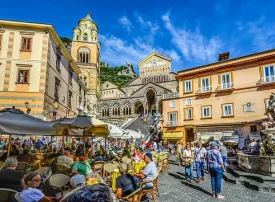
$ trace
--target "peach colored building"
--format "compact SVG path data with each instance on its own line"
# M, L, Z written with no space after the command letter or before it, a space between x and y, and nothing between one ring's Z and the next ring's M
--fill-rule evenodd
M0 110L12 106L27 112L34 116L44 119L49 120L62 117L75 117L80 111L84 111L88 108L81 103L86 102L85 96L87 89L83 81L79 79L80 70L73 58L63 44L60 38L52 25L44 24L10 21L0 20Z
M239 146L246 146L250 138L255 135L259 136L263 128L261 124L266 119L265 110L269 103L269 98L275 87L275 50L272 50L232 59L229 59L229 53L221 54L218 62L184 70L178 72L177 79L179 83L179 94L164 95L163 104L163 125L164 139L166 143L170 140L176 140L183 138L185 143L198 139L207 140L213 136L215 140L235 138L239 139Z

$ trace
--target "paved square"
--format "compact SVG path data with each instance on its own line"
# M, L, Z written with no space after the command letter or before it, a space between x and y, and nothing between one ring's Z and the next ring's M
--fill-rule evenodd
M212 197L211 192L211 184L210 179L208 174L206 174L206 181L199 183L190 184L185 178L184 173L184 167L179 167L175 161L174 155L170 159L170 165L168 173L160 176L159 181L160 197L156 197L157 201L162 202L183 202L214 201L239 202L256 202L254 201L263 202L275 202L275 194L269 193L265 193L252 190L247 188L242 185L229 183L223 180L222 189L222 193L225 197L224 199L220 200ZM193 175L196 176L195 170Z

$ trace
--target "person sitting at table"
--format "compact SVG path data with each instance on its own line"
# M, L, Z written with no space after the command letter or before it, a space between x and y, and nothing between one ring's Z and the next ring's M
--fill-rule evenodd
M22 154L20 154L17 158L18 161L23 162L30 164L33 168L38 169L40 166L40 162L39 160L35 160L35 157L33 155L29 154L29 150L28 149L24 149Z
M84 186L86 182L86 180L85 176L84 176L80 174L78 174L74 175L72 178L71 176L70 183L73 188L74 188L82 186Z
M53 200L58 201L62 198L58 197L53 197L45 196L41 190L37 189L38 186L39 188L41 181L41 177L39 173L35 172L31 172L24 177L24 183L26 184L26 188L20 193L20 198L25 202L50 202Z
M79 153L83 153L84 151L83 145L79 145L75 153L76 157L77 156L79 155Z
M140 182L138 181L136 182L134 177L128 173L128 168L127 164L122 163L118 168L121 175L116 180L116 194L118 199L119 199L128 195L135 191L139 186Z
M65 153L57 158L57 163L58 163L65 166L69 168L75 163L71 157L71 153L70 150L67 149L63 152Z
M124 148L122 152L122 157L126 156L129 157L131 156L131 154L128 147L127 146L125 147Z
M136 173L135 176L143 180L144 181L150 181L154 179L157 175L158 173L156 165L153 161L153 157L151 153L147 153L144 155L144 159L146 163L146 165L142 172L140 173ZM147 183L146 183L145 187L142 188L146 189L151 189L153 187L153 183L151 182Z
M73 165L72 170L72 174L80 174L84 175L86 179L89 179L90 177L94 178L98 178L99 181L103 183L104 181L98 173L94 173L92 169L91 168L90 164L86 161L86 158L84 152L82 152L78 154L79 162L77 162Z
M53 152L49 154L48 159L60 157L58 156L61 156L61 153L59 151L58 152L56 148L53 148Z
M100 150L96 152L96 157L94 158L94 162L105 161L106 159L104 155L103 154L102 150Z
M16 158L8 158L5 162L5 169L1 170L0 173L0 188L6 188L15 190L19 192L22 191L25 186L25 184L23 180L24 174L24 172L16 169L18 162Z

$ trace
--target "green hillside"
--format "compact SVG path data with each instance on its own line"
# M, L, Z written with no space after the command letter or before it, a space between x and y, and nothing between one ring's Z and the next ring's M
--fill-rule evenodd
M110 82L118 86L118 87L122 87L123 86L134 78L130 77L132 76L121 75L117 75L119 71L126 69L127 69L127 66L110 67L108 64L102 62L100 72L101 70L100 76L101 82L109 81ZM135 72L132 65L131 66L132 70L135 74Z

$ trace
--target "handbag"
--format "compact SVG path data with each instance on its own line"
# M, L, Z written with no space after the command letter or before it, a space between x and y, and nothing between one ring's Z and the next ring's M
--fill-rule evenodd
M192 161L190 160L186 160L185 163L185 167L190 167L192 165Z

